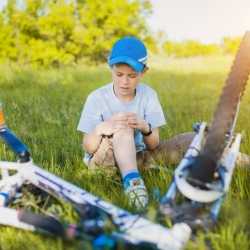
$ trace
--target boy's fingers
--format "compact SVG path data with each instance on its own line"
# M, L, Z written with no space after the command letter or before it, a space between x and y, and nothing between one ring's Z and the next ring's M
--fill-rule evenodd
M114 121L119 122L127 122L128 119L126 118L118 118Z
M127 116L116 116L111 120L116 121L127 121L128 117L127 119Z
M130 128L135 129L138 127L135 125L129 125Z
M128 124L138 125L138 120L136 119L129 119L128 122Z
M138 119L134 117L132 117L128 119L128 122L138 122Z
M129 127L128 126L128 125L124 123L118 123L115 125L115 129L120 129Z
M120 126L118 125L123 126L127 126L128 123L127 120L125 121L117 121L115 122L115 126Z
M115 116L115 117L120 118L124 119L122 118L127 118L127 113L125 112L121 112L116 115Z
M128 123L128 124L129 127L134 126L132 127L137 127L139 125L136 123Z
M131 112L127 112L126 114L128 119L132 119L130 118L136 119L137 117L137 115L135 113Z

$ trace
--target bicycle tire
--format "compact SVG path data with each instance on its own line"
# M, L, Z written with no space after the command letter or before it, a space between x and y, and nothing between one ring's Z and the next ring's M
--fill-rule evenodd
M244 93L245 88L247 84L250 71L250 31L245 33L240 45L230 72L227 78L215 112L213 118L211 125L208 131L205 143L200 155L195 160L191 167L190 174L191 179L197 180L204 183L213 181L215 173L218 167L218 163L226 146L226 135L230 130L234 123L234 120L237 114L237 107Z

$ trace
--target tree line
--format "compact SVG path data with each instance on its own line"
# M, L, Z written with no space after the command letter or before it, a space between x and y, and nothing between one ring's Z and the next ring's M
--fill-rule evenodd
M208 44L204 44L198 41L190 40L183 41L181 42L165 41L163 44L163 49L166 54L171 56L178 57L189 57L200 56L221 55L230 54L234 55L236 52L240 44L241 38L242 37L224 37L221 43L219 44L212 43Z
M229 38L224 39L223 46L213 44L209 45L205 45L195 41L187 41L181 42L165 41L159 49L158 36L152 33L147 24L147 20L152 12L152 6L150 0L53 0L8 0L7 3L0 12L0 63L11 62L16 62L22 64L28 64L46 66L54 66L78 64L83 62L100 63L106 61L108 53L114 42L119 38L126 35L132 35L140 37L146 44L151 51L156 52L162 48L168 55L179 57L185 57L201 55L207 55L219 53L235 53L240 40L240 38L233 39Z

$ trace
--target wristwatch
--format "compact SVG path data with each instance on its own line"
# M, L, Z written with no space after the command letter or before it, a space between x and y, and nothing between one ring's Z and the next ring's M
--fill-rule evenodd
M149 129L150 130L146 133L141 132L143 136L148 136L152 134L152 127L150 123L148 123Z

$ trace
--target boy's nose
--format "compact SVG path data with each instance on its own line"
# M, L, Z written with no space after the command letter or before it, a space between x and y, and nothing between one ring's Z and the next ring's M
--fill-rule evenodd
M126 84L129 83L129 80L128 76L123 76L122 79L122 83Z

